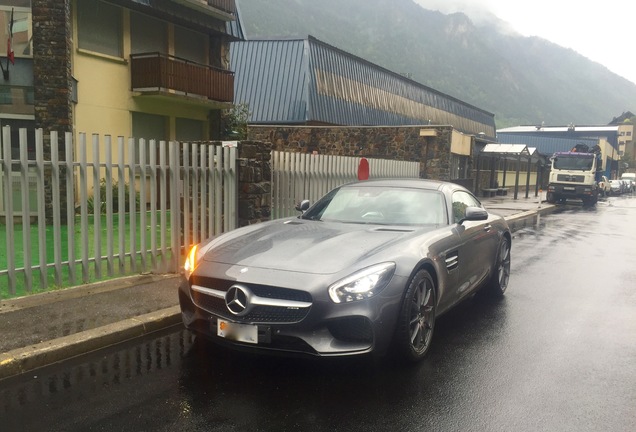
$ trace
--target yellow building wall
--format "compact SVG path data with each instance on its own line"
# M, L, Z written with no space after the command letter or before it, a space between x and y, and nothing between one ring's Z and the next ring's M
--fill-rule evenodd
M167 117L167 127L168 139L175 140L176 118L185 118L207 122L211 107L182 101L177 97L153 98L134 94L131 89L130 52L130 10L123 9L123 57L119 58L80 49L75 45L72 54L72 73L77 82L77 102L74 108L74 144L75 159L79 159L81 142L79 134L86 133L86 152L88 161L94 160L93 153L92 134L98 134L100 141L100 160L102 164L106 159L104 142L106 134L112 137L112 148L111 159L113 163L119 163L117 141L118 136L124 137L125 143L124 161L129 162L128 138L132 137L132 112L139 112ZM173 26L169 25L169 52L173 52ZM77 41L77 20L73 23L74 41ZM89 174L89 192L93 187L91 174ZM105 169L101 169L100 177L105 178ZM128 171L123 176L128 182Z
M515 184L516 176L516 171L507 171L505 178L505 188L514 188ZM525 186L527 177L527 171L523 170L519 172L519 186ZM499 186L499 187L503 187L504 174L503 171L496 171L496 176ZM530 180L529 182L530 186L535 186L537 181L537 175L536 171L530 171Z
M99 57L95 55L80 52L76 52L74 59L74 75L78 82L78 102L75 108L75 129L79 132L128 136L132 133L130 93L130 74L128 64L123 62Z
M87 134L111 135L114 139L120 135L127 139L132 136L132 112L139 112L164 116L168 119L168 139L175 139L175 128L176 118L186 118L206 122L211 108L181 101L178 97L154 98L134 94L131 89L130 54L131 50L130 31L130 12L124 8L123 30L123 58L118 58L75 48L73 52L73 75L78 82L78 102L75 106L74 119L77 140L81 131ZM170 51L173 47L173 37L172 26L170 26L169 43ZM74 40L77 41L77 22L74 22Z

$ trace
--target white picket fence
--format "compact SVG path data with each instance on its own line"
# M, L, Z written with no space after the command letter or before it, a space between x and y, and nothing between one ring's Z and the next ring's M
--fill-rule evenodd
M0 157L0 215L4 223L0 228L0 236L5 235L5 256L0 255L0 263L6 261L6 269L0 264L0 296L12 296L46 289L52 286L71 286L105 278L145 272L176 272L180 266L184 250L203 239L235 228L237 224L238 190L236 143L230 142L219 145L197 143L191 144L117 137L80 134L76 144L71 133L63 134L64 159L59 158L60 138L55 131L48 135L50 154L44 155L45 137L41 129L36 130L34 143L29 144L26 130L19 130L19 159L13 159L10 127L4 127L1 134ZM61 206L65 200L67 221L63 224ZM28 146L34 144L36 157L30 157Z
M295 209L296 204L306 198L313 203L333 188L349 182L357 180L359 163L362 157L352 157L317 154L306 154L272 151L272 218L288 217L299 214ZM420 172L420 161L400 161L384 159L368 159L369 167L369 178L419 178Z

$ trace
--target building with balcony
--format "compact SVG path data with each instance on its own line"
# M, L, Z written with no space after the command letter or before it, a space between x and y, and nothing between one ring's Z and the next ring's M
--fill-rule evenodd
M221 132L221 111L233 105L234 75L229 66L229 47L231 42L243 40L243 32L235 0L0 0L0 127L11 126L11 158L19 160L19 128L27 128L27 149L29 159L35 159L34 132L36 128L62 133L71 132L74 138L73 154L78 158L81 142L79 133L141 138L148 148L152 139L186 141L219 139ZM20 176L13 173L12 185L7 186L0 175L0 215L7 190L14 191L14 210L22 209ZM124 159L149 153L140 148L142 141L135 140L136 147L125 152ZM65 158L66 147L62 138L58 157ZM47 209L54 205L66 209L63 203L52 203L47 195ZM91 159L93 145L87 145L86 154ZM51 157L45 141L45 159ZM35 173L28 171L29 183ZM117 161L119 154L112 154L113 161Z
M6 71L0 79L0 125L72 132L76 135L81 132L172 140L191 140L214 139L219 138L221 110L233 106L234 73L229 69L229 43L244 39L235 0L0 0L0 61ZM13 16L12 33L14 64L8 61L7 42Z

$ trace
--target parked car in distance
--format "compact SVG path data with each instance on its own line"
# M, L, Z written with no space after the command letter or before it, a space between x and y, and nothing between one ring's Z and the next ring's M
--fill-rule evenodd
M624 185L622 181L617 179L613 180L610 180L610 184L611 192L612 195L618 195L622 194L624 189Z
M636 173L624 173L621 175L621 179L628 179L632 181L632 183L635 183L636 185Z
M507 289L510 271L511 232L504 218L488 212L471 192L461 186L447 182L413 179L357 181L334 189L312 205L306 200L296 206L301 215L243 227L205 241L191 249L184 267L185 278L178 291L184 325L196 334L238 350L324 357L376 354L394 354L405 361L419 361L429 351L437 317L482 288L500 297Z
M598 184L601 196L607 196L611 194L611 188L610 183L607 177L602 175L601 180Z

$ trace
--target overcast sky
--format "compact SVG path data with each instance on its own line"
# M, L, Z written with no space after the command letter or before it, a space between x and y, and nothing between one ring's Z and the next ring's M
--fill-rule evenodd
M482 12L487 11L510 24L513 29L525 36L538 36L564 47L573 49L584 56L607 67L611 71L628 79L636 84L636 63L634 53L634 42L636 38L636 0L605 0L601 2L587 2L579 0L534 0L530 1L510 0L413 0L429 9L435 9L445 13L464 12L474 20L483 22L488 16Z

